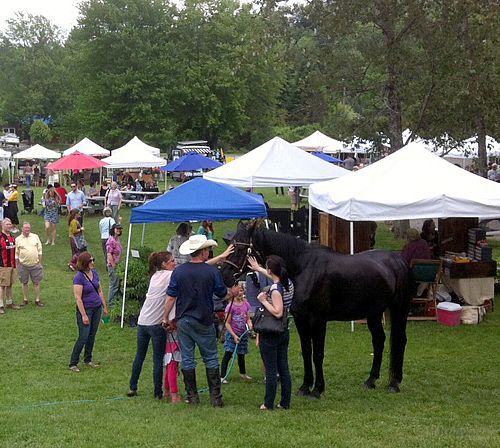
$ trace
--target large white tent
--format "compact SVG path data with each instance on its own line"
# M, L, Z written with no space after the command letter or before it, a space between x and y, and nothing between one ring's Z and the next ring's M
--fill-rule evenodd
M313 183L336 178L348 173L349 171L331 164L298 148L279 137L276 137L229 163L204 174L205 179L238 187L263 187L286 186L307 186Z
M324 152L333 153L341 152L345 148L345 143L330 137L324 134L319 131L315 131L314 133L303 139L292 143L295 146L308 151L320 151Z
M18 153L13 156L16 159L33 160L35 159L40 160L53 159L57 159L61 157L60 153L49 149L37 144L25 150Z
M100 146L91 140L85 137L84 139L64 151L63 154L65 156L69 155L76 151L77 151L83 154L95 157L106 156L110 156L110 151Z
M420 142L413 142L387 157L363 169L342 178L310 185L309 202L316 208L349 221L373 220L378 221L408 219L450 217L492 217L500 215L500 184L488 180L471 173L448 162L433 153Z
M166 165L166 160L154 155L149 151L139 147L127 146L128 144L123 147L113 151L111 156L101 159L108 164L107 168L147 168L160 167Z
M132 139L123 146L113 151L113 155L117 151L124 151L128 152L139 151L141 152L146 151L157 157L161 156L160 155L160 149L149 145L140 140L136 135Z

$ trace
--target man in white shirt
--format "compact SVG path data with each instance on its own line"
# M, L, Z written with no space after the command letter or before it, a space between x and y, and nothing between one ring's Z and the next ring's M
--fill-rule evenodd
M80 224L83 224L83 207L86 203L86 199L85 195L82 191L77 188L77 184L73 182L71 185L71 192L67 194L66 201L66 205L68 209L68 213L73 209L79 209L81 218L80 220Z

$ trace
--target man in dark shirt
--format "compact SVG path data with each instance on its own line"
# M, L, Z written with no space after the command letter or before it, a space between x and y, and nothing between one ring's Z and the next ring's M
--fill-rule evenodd
M15 280L16 271L15 270L16 265L15 258L15 238L11 235L12 227L12 221L8 218L2 219L1 226L2 230L0 234L0 315L5 313L4 304L4 299L6 308L17 310L19 306L13 303L12 296L12 285Z
M205 364L211 402L214 407L223 407L216 334L213 322L213 295L224 298L227 294L227 289L223 282L220 272L214 267L205 263L209 258L209 249L218 245L215 241L209 240L203 235L193 235L180 246L179 252L183 255L191 255L191 261L178 266L173 273L167 291L167 301L165 306L164 321L165 326L171 325L167 318L175 303L175 317L182 358L183 372L188 404L199 404L199 399L196 383L196 373L195 346L198 346Z

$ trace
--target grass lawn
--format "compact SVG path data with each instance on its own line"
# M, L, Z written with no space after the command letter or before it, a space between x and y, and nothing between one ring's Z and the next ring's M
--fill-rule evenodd
M326 393L318 402L294 396L291 411L260 412L257 407L263 402L264 387L258 351L253 346L247 358L248 372L255 380L244 384L235 371L229 385L222 387L226 404L223 409L210 408L207 394L201 394L202 405L193 409L183 404L175 405L153 401L152 362L148 355L140 384L140 395L132 399L125 398L135 347L136 329L130 328L120 329L117 324L100 325L94 355L102 368L94 370L83 368L79 375L68 371L69 356L77 334L71 272L66 267L70 255L66 221L60 220L57 245L44 247L45 278L41 287L46 308L38 309L32 303L19 311L9 311L0 318L0 357L2 361L0 380L0 447L129 447L284 447L491 447L500 447L500 360L499 347L500 321L499 312L488 314L485 321L478 326L445 327L433 322L409 322L404 381L400 395L386 393L388 356L386 356L379 388L370 392L361 388L371 366L371 341L366 325L357 325L353 334L348 323L329 323L325 361ZM85 218L86 238L98 261L97 266L105 291L107 282L97 227L98 215ZM175 224L151 224L146 226L145 245L162 250L175 230ZM290 351L290 363L295 391L301 383L302 365L297 334L293 329ZM385 225L380 225L376 245L397 250L403 243L393 240ZM273 190L267 190L268 200L274 206L289 206L288 196L276 197ZM44 242L42 217L28 215L34 230ZM215 223L217 236L234 227L234 223ZM142 226L134 226L133 246L139 246ZM13 294L17 303L21 301L21 288L17 283ZM199 387L206 384L201 366L198 370ZM123 211L124 223L128 223L130 208ZM126 242L128 228L126 224L123 238Z

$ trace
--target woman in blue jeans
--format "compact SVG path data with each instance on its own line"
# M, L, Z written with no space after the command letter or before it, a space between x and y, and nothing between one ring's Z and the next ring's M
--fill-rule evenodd
M288 329L281 334L262 333L258 334L258 343L266 374L266 389L264 402L259 409L264 410L273 410L277 391L277 378L279 374L281 385L281 399L277 407L281 409L289 409L291 400L291 377L288 365L288 350L290 337ZM289 305L293 291L293 286L287 274L284 260L278 256L272 255L267 258L265 269L259 266L254 258L249 259L249 263L252 269L263 273L272 279L273 283L268 292L261 292L257 297L260 303L274 316L279 319L283 316L284 311Z
M137 395L138 383L143 364L147 353L150 339L153 347L153 367L154 397L161 400L163 396L163 362L166 344L166 333L162 325L163 315L166 298L166 293L175 264L175 259L168 251L152 253L148 259L151 278L147 294L138 319L137 336L137 352L133 363L130 381L130 391L126 394L130 397Z
M73 289L77 307L76 312L76 316L79 332L79 336L74 346L69 366L70 370L74 372L80 372L78 365L81 352L85 346L84 359L85 366L95 368L99 365L93 362L92 356L95 338L100 322L102 310L106 316L108 313L107 305L99 280L99 276L94 268L95 258L87 251L81 253L78 257L76 265L77 272L73 281Z

